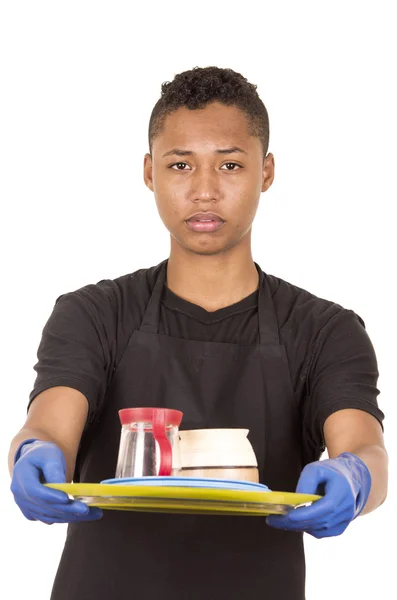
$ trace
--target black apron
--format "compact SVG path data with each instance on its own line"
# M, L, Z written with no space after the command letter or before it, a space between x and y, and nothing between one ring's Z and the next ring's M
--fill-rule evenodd
M244 345L186 340L158 334L161 296L166 278L167 260L159 264L159 274L140 328L133 333L110 383L99 420L82 442L78 460L80 481L97 482L115 475L121 428L118 409L141 406L155 406L177 409L183 412L181 429L222 428L246 428L258 460L260 481L273 490L294 491L302 469L301 427L284 346L280 345L278 325L267 278L255 262L260 278L258 306L260 345ZM206 600L274 598L278 600L305 600L305 566L302 533L282 531L267 526L265 517L167 514L106 511L100 521L69 525L66 543L53 588L51 600L133 600Z

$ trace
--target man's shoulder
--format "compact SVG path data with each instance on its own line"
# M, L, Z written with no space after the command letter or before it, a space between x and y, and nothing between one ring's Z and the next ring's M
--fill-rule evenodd
M346 311L342 305L332 300L326 299L319 296L310 291L279 277L266 273L265 276L267 280L273 301L280 329L303 328L307 327L311 330L316 329L317 331L333 319L333 318Z
M94 283L89 283L74 290L64 293L55 300L57 304L60 300L83 302L89 311L96 311L102 319L118 317L122 319L133 317L134 321L143 315L158 276L162 263L157 265L139 269L133 272L113 278L102 279Z
M156 265L139 269L131 273L123 275L111 280L103 280L97 283L98 286L111 287L119 289L126 290L127 293L138 294L146 300L149 299L154 287L164 261Z

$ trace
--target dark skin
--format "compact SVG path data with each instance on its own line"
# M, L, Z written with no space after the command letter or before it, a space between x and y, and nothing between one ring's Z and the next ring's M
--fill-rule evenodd
M171 235L171 253L168 268L168 287L181 297L212 311L239 301L258 287L258 276L251 254L251 229L258 205L260 194L269 188L274 178L274 157L269 153L263 161L262 147L258 138L249 135L246 117L239 109L214 103L199 111L180 109L167 117L164 129L153 142L153 156L145 155L144 171L145 183L154 192L160 215ZM62 449L66 457L69 482L73 476L77 454L88 411L87 399L82 393L69 387L59 386L42 391L31 405L25 424L12 441L9 454L9 468L12 475L15 452L22 441L31 438L52 441ZM372 479L371 493L362 514L372 511L383 502L387 494L388 462L381 426L373 416L361 410L345 409L332 414L325 423L324 434L329 456L334 458L343 452L351 452L359 456L368 466ZM196 212L213 210L227 221L219 231L212 233L197 233L188 229L184 220ZM247 154L217 155L214 150L239 145ZM176 147L193 151L194 155L161 157L164 153ZM236 162L242 168L235 168L227 164ZM186 164L170 168L171 165L182 161Z
M171 235L171 251L168 264L167 285L177 295L211 312L238 302L258 288L258 276L251 253L251 232L261 193L269 188L274 178L274 157L270 152L264 159L259 138L249 134L247 118L239 108L214 102L201 110L179 109L166 118L164 128L153 142L152 155L146 153L144 161L144 181L154 193L160 216ZM360 410L346 409L332 414L325 423L324 434L329 457L333 458L344 452L353 452L368 465L372 479L371 492L362 514L370 512L382 504L387 494L388 462L381 426L372 415ZM210 233L199 233L190 230L185 221L195 213L212 211L218 214L227 222L220 230ZM175 148L193 152L188 155L163 157L163 154ZM229 148L236 145L246 153L217 154L216 150Z
M240 301L258 288L259 280L252 256L251 245L251 233L261 194L269 188L274 178L274 157L270 152L264 159L262 146L259 138L249 134L247 116L237 107L214 102L202 109L190 110L185 107L178 109L166 117L163 129L153 142L152 155L146 154L144 160L144 179L147 187L153 191L160 216L171 236L171 248L167 272L167 286L177 295L210 311L214 311ZM185 221L195 213L211 211L221 216L225 223L221 229L210 233L191 231ZM192 153L187 155L162 156L175 148ZM215 153L220 149L229 149L233 147L240 147L245 152Z

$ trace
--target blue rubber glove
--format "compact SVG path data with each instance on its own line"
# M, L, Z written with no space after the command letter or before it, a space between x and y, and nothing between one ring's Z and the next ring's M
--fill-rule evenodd
M82 502L70 500L68 495L64 492L45 487L42 483L66 483L66 462L64 454L56 444L38 440L25 440L19 447L15 455L11 489L17 504L26 518L33 521L37 520L48 524L90 521L100 519L103 511L95 507L89 507Z
M266 519L268 524L273 527L293 531L303 531L310 534L319 539L325 537L337 536L343 533L352 520L360 514L366 503L371 489L372 480L369 470L362 460L357 456L351 453L346 452L333 459L318 461L309 464L303 469L296 489L297 493L320 494L325 496L308 507L303 507L291 510L287 515L271 515Z

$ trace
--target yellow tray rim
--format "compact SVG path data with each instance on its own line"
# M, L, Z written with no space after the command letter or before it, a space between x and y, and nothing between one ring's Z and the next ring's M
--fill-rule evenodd
M60 483L58 484L45 484L45 486L62 491L71 496L119 497L149 498L168 499L189 499L223 501L242 503L249 503L286 504L292 506L318 501L322 496L310 494L299 494L291 492L273 491L267 492L257 491L235 490L178 486L119 485L94 483Z

